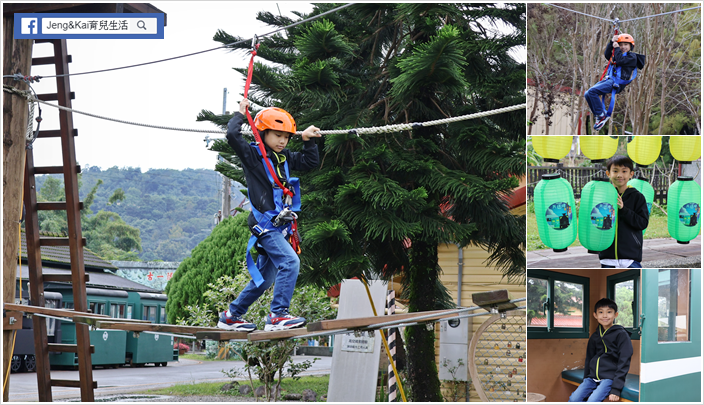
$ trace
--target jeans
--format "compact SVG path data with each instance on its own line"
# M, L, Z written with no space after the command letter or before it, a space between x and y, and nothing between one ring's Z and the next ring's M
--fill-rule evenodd
M257 264L264 281L258 288L252 279L228 308L234 316L241 316L245 314L251 304L255 301L275 282L273 299L270 306L271 312L278 314L289 308L300 267L300 260L298 256L281 232L273 231L267 231L259 237L258 242L267 254L258 256Z
M627 267L630 268L642 268L642 264L636 261L634 261ZM616 268L616 266L612 266L603 264L601 264L601 268Z
M575 391L569 396L569 402L601 402L609 396L613 380L609 379L604 379L598 382L595 381L591 378L585 378Z
M584 96L586 101L594 115L596 117L603 115L606 111L605 107L600 97L606 94L610 94L614 83L612 79L608 78L597 83L585 92Z

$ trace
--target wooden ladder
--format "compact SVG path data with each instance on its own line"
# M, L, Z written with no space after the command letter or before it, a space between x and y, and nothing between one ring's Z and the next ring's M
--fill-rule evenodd
M32 148L28 148L25 168L24 197L26 212L25 220L28 264L30 285L29 291L34 306L45 307L44 284L47 279L42 273L41 246L70 246L71 275L51 275L51 281L72 282L75 312L87 312L87 302L83 248L86 242L82 236L80 212L82 204L79 200L78 174L81 170L76 161L74 137L78 135L73 126L72 112L59 110L60 130L39 131L37 138L60 138L63 161L63 166L35 167ZM82 402L93 402L96 383L93 379L90 347L89 326L85 324L76 324L77 345L51 345L51 351L73 352L78 354L79 381L50 379L49 348L46 323L43 317L33 316L34 339L39 402L52 402L51 386L80 388ZM39 174L63 174L66 195L65 202L37 202L34 176ZM68 222L68 238L39 237L38 210L65 210ZM54 57L32 58L32 65L55 65L56 75L68 74L68 64L70 60L67 50L65 38L64 39L36 40L36 43L52 43L54 48ZM59 105L70 108L73 95L70 90L69 76L56 77L57 93L37 95L39 99L46 101L57 100Z

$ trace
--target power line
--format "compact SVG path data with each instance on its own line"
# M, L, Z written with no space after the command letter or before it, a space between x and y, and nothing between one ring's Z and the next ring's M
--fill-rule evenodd
M311 21L353 5L356 3L349 3L344 5L303 20L261 35L256 35L252 38L237 41L232 43L209 49L164 59L148 62L120 67L99 70L86 72L46 76L38 76L4 75L3 78L14 78L17 80L21 79L38 81L43 78L53 78L106 72L142 66L188 57L213 51L252 41L257 38L263 38L274 34L280 31L288 29L307 22ZM21 77L19 79L15 76Z

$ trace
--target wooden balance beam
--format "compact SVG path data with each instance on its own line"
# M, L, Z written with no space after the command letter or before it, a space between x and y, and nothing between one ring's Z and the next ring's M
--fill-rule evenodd
M43 316L41 315L47 316L72 319L74 323L82 323L95 326L100 320L106 320L117 321L127 323L139 323L141 324L150 323L150 321L116 318L112 318L107 315L79 312L68 309L64 309L48 308L35 306L5 303L3 305L4 310L9 311L16 311L28 314Z

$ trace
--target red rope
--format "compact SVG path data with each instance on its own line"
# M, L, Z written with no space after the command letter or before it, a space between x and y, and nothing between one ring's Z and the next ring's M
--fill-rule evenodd
M612 63L613 58L615 53L615 49L612 49L612 55L607 64L603 73L602 74L600 79L599 80L599 81L603 80L604 77L607 72L609 67ZM614 35L618 35L618 30L616 27L614 30Z
M246 116L251 127L255 140L262 154L265 164L277 186L282 189L284 194L293 198L293 193L281 183L270 162L267 157L267 153L258 130L255 126L252 118L248 109L246 111ZM250 60L244 92L244 98L247 98L250 85L252 80L253 68L253 61L255 56L256 56L259 45L258 43L251 52L252 56Z

